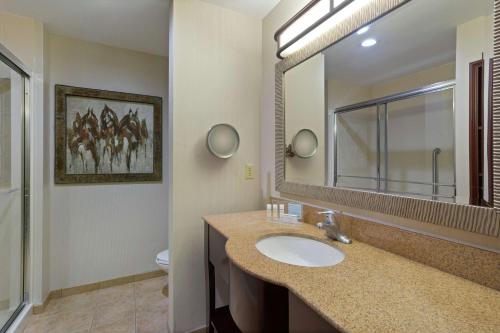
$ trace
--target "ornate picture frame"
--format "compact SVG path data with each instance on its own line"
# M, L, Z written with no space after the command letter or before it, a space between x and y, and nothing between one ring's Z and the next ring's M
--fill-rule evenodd
M151 96L60 85L55 85L55 184L86 184L128 182L160 182L162 178L162 98Z

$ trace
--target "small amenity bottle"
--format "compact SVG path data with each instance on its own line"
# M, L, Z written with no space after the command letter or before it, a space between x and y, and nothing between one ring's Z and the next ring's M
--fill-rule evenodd
M272 214L273 216L272 204L267 204L266 207L266 215L267 221L272 221L272 216L273 218Z

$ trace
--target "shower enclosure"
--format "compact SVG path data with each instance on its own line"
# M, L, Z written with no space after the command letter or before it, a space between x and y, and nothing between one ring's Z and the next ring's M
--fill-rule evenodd
M0 44L0 333L6 332L8 328L22 310L27 301L26 267L28 214L29 210L29 169L27 159L29 149L27 137L28 121L27 116L29 77L23 69L21 65L9 51Z
M421 88L338 108L328 112L329 153L327 185L331 186L405 195L409 196L450 202L454 202L456 194L455 175L454 110L454 92L455 84L452 80L426 86Z

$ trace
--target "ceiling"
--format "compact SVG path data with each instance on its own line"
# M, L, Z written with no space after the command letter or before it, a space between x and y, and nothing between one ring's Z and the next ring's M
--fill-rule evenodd
M261 19L265 17L279 2L281 0L202 0L207 2L223 7L251 16Z
M369 31L362 35L353 34L325 51L326 71L327 78L359 85L365 85L407 74L427 68L454 61L456 50L456 26L480 16L493 14L493 0L420 0L412 1L372 24ZM361 42L368 38L375 38L378 42L375 46L368 48L361 47Z
M43 22L50 33L72 37L103 44L164 56L168 56L168 7L171 0L0 0L0 10L11 12L19 15L31 17Z

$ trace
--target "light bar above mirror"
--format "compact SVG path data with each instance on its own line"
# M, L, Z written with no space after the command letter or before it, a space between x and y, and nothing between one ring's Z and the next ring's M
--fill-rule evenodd
M334 27L350 15L357 12L363 7L371 1L369 0L312 0L301 10L281 27L276 32L274 37L278 45L277 56L282 59L294 53L319 37L326 31Z

